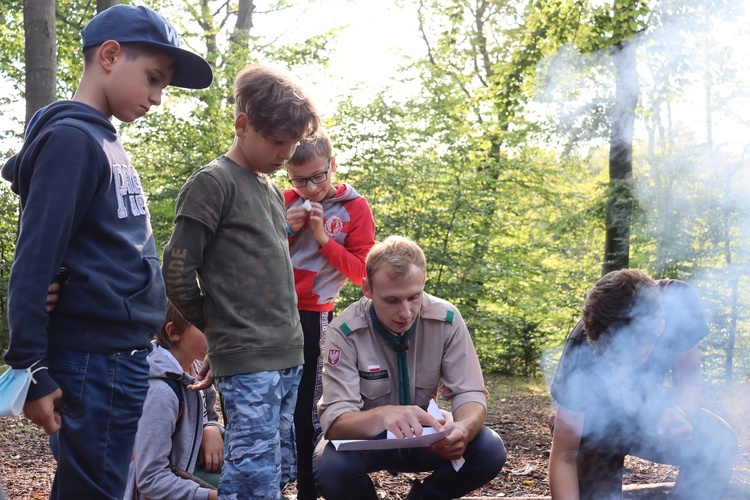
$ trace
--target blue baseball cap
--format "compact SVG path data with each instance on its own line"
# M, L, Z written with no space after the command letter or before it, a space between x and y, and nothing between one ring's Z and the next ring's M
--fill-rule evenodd
M213 79L213 72L207 61L200 56L181 48L176 30L164 17L147 7L117 4L96 15L81 31L83 42L83 49L101 44L111 39L120 43L135 42L145 43L155 46L175 60L175 70L170 85L184 88L199 89L208 87Z

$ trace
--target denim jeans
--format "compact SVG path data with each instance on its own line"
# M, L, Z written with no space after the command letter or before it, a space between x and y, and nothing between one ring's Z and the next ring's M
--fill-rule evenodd
M50 437L50 445L57 462L57 468L50 495L52 499L93 498L102 499L107 498L121 500L124 493L138 423L148 388L148 349L109 354L99 354L50 345L46 357L50 375L62 389L64 406L60 409L61 429Z
M301 374L302 365L286 369L245 374L217 378L217 385L224 399L227 416L223 464L218 490L218 497L223 500L262 499L271 500L280 499L283 486L296 477L296 456L293 429L293 416Z
M465 462L459 471L455 471L451 462L426 448L356 451L337 451L329 441L323 439L317 444L313 458L313 469L318 491L328 500L377 500L378 496L368 473L386 470L393 472L434 472L423 481L423 497L435 500L459 498L497 477L505 462L507 454L499 434L484 426L467 447L463 456Z

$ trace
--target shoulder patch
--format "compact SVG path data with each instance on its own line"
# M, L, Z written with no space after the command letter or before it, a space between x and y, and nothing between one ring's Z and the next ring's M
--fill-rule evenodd
M369 316L364 309L363 303L365 299L363 298L349 306L344 312L337 316L330 322L329 327L341 333L347 337L359 331L367 329Z
M334 366L338 364L340 360L341 353L340 349L332 349L332 348L328 350L327 360L328 364Z
M447 310L446 313L445 322L447 322L451 324L453 323L454 315L454 311L451 310Z

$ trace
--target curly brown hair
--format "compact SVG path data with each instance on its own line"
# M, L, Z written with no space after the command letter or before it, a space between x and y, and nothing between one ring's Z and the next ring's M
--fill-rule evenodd
M302 138L314 134L319 126L319 118L315 107L310 98L289 78L275 69L258 64L252 64L240 71L235 79L234 87L235 115L246 114L249 122L255 130L265 137L270 137L279 132L287 132L291 138Z

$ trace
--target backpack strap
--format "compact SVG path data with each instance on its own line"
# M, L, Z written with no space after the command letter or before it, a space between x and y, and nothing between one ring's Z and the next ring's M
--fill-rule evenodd
M173 378L166 377L162 378L173 391L178 399L178 416L176 421L175 432L181 419L184 409L185 405L184 400L182 389L182 385L179 380Z

